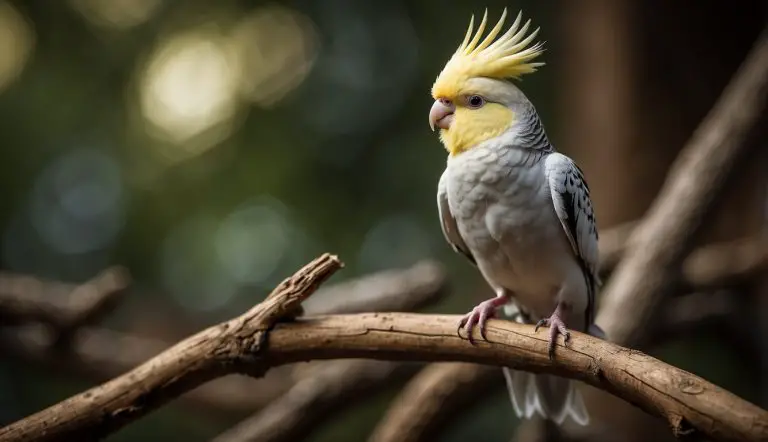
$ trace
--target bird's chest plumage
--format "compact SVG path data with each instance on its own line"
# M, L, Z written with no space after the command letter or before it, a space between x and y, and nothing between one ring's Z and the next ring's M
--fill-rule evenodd
M539 154L517 148L497 147L493 148L475 148L451 158L448 163L447 197L451 212L456 219L458 230L477 261L481 271L490 282L515 292L522 304L537 310L531 303L547 303L540 309L549 309L552 304L546 293L555 291L563 277L564 268L557 257L570 255L569 245L553 207L542 159Z

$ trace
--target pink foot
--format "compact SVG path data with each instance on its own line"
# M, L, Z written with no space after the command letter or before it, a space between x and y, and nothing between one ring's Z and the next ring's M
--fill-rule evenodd
M475 344L473 333L475 326L479 326L481 337L486 341L486 324L487 320L495 316L496 309L506 304L510 300L504 296L498 296L498 297L486 300L480 303L461 319L458 326L457 333L461 337L460 329L466 326L467 334L467 338L471 344Z
M539 327L543 325L549 327L548 355L550 359L554 359L554 351L558 333L564 335L564 345L568 342L570 335L562 318L563 303L559 303L553 313L550 317L539 320L535 327L535 332L538 331Z

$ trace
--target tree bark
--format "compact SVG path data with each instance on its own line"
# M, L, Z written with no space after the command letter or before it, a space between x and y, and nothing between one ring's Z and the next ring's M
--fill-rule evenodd
M80 394L0 430L0 441L63 441L104 436L191 388L214 377L230 373L244 373L258 377L271 367L314 359L357 358L415 361L461 361L500 366L576 379L611 393L668 422L676 436L702 436L718 441L763 442L768 436L768 412L694 375L666 364L648 355L572 331L568 347L558 346L554 362L548 358L546 333L535 333L532 326L497 320L488 321L487 341L474 346L455 334L456 316L379 313L308 318L275 325L264 346L261 339L269 323L296 306L295 301L306 294L304 284L315 285L337 266L328 260L319 267L315 261L313 272L294 278L287 299L280 291L244 315L206 330L184 341L132 371L110 382Z
M203 383L228 373L245 373L257 376L263 375L267 367L259 361L267 331L277 321L296 312L304 299L342 265L335 256L324 254L281 283L263 302L241 316L205 330L177 344L129 372L108 382L50 407L23 420L0 429L0 441L66 441L99 439L144 415L183 393Z

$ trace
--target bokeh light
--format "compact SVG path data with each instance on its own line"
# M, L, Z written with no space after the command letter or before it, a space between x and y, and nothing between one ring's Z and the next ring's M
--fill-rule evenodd
M182 307L192 310L214 310L226 305L237 294L238 284L224 268L216 257L212 238L218 226L217 218L209 214L197 214L189 217L171 231L162 244L160 263L161 278L165 287Z
M99 27L123 30L139 25L150 19L162 3L162 0L71 0L70 2L73 8L79 12L87 21Z
M123 190L119 166L113 158L95 149L82 148L72 151L57 160L41 174L33 190L30 203L30 218L39 235L52 249L65 254L79 254L107 247L114 241L124 223Z
M173 145L162 152L170 160L181 160L200 154L228 136L232 131L231 123L238 110L238 92L242 70L227 38L215 26L208 26L169 37L161 41L150 57L141 79L139 88L141 112L152 135L162 141L168 142ZM205 133L205 139L192 140Z
M270 107L303 82L315 62L318 46L318 38L313 22L305 16L294 10L280 6L272 5L255 10L235 26L232 36L232 44L241 61L244 71L241 77L241 90L244 97L260 107Z
M182 307L192 310L210 311L228 307L237 295L255 289L261 294L271 288L306 259L308 248L313 248L313 240L292 220L289 209L279 200L267 195L263 195L244 202L222 216L205 213L190 216L170 231L163 242L160 257L161 278L165 287Z
M412 217L407 214L398 214L380 219L367 233L360 249L358 261L360 270L366 272L370 272L393 268L409 266L429 256L432 250L432 246L429 238L434 237Z
M270 198L265 198L241 206L226 217L217 230L215 238L215 246L218 258L224 268L239 284L262 284L273 275L284 258L290 244L289 234L291 228L285 215L285 209L279 202Z
M7 1L0 1L0 91L9 86L22 72L33 50L35 42L35 35L29 22L15 9Z
M14 216L6 228L3 238L2 256L4 264L13 270L68 279L90 277L107 265L110 252L124 225L126 199L120 168L113 157L95 148L78 148L70 151L55 159L39 175L27 200Z

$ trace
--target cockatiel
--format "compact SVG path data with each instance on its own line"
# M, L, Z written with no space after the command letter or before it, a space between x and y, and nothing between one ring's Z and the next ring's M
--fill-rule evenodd
M439 181L437 199L439 214L444 235L453 248L474 263L497 296L482 302L461 319L458 328L466 327L469 341L473 343L472 331L476 326L485 340L485 323L500 308L521 322L549 326L549 354L552 359L558 333L568 342L568 328L604 337L602 331L594 324L595 292L598 285L598 235L588 188L581 171L570 158L557 152L549 141L534 106L510 80L535 71L542 63L532 62L543 51L541 42L531 45L539 29L527 35L530 19L521 27L521 13L508 31L497 39L507 15L506 8L499 21L481 41L487 23L487 11L473 36L474 15L464 39L435 81L431 92L435 101L429 113L430 128L440 127L440 140L448 151L447 166ZM559 424L569 417L585 426L589 420L582 398L569 379L513 371L505 368L504 372L515 411L521 417L530 417L537 413Z

